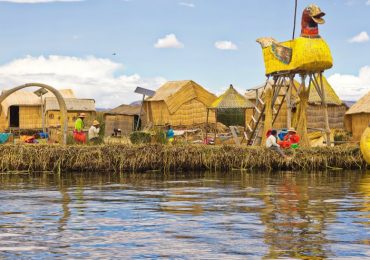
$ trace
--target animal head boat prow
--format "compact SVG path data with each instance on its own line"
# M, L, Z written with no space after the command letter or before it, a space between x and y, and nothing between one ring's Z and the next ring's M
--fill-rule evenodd
M303 10L301 24L301 36L304 37L315 37L320 38L318 25L320 24L324 24L325 22L326 21L322 18L326 15L317 5L313 4L311 4L308 6Z

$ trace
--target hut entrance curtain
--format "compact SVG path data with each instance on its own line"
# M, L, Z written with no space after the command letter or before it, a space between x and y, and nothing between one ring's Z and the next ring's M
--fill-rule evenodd
M217 122L219 122L227 126L245 126L245 109L239 108L227 108L223 109L218 109L216 110L217 118Z

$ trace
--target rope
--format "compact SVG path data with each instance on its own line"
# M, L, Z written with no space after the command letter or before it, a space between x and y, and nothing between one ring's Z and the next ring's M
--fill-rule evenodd
M292 39L296 38L295 37L296 24L297 12L298 0L295 0L295 6L294 19L293 34Z

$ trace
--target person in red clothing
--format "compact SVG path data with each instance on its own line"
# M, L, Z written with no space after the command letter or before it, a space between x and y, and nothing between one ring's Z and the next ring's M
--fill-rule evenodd
M290 148L292 145L293 144L298 144L300 140L300 138L298 134L297 133L294 128L290 128L285 136L283 141L279 142L280 147L284 149Z

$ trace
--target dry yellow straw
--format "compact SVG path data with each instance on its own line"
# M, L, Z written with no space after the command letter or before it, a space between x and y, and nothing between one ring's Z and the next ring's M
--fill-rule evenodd
M266 141L266 134L268 130L272 129L273 114L272 109L272 89L273 88L269 87L266 89L264 101L265 103L265 114L264 129L263 129L261 145L264 146Z
M303 84L301 92L298 94L300 99L299 108L297 114L297 124L296 126L298 134L301 136L300 146L303 147L310 147L310 140L308 136L307 129L307 112L309 96L310 91L310 87L306 88Z

